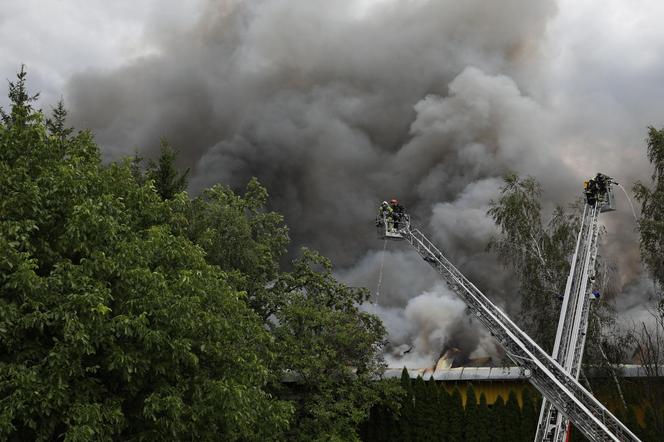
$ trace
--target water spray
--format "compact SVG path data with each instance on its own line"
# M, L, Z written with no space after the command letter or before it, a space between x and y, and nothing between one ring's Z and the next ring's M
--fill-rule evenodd
M637 217L635 209L631 200L628 194L621 184L617 183L616 183L618 187L622 190L626 197L630 205L635 221L638 223L638 217Z

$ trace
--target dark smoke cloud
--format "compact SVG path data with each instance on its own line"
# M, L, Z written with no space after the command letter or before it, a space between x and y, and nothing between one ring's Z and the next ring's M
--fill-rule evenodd
M501 175L513 158L528 151L530 140L515 132L521 127L516 119L528 117L537 105L521 95L515 81L497 74L519 70L525 48L538 38L554 10L552 2L513 0L489 7L484 1L446 1L380 2L361 13L362 2L348 0L329 4L293 0L281 1L210 2L200 24L178 35L162 35L165 45L158 56L147 57L108 73L85 72L73 78L68 91L77 124L93 128L108 157L131 154L135 148L154 152L161 135L182 149L182 162L195 168L192 191L220 181L239 187L252 175L258 176L273 193L275 206L285 212L296 242L306 242L327 252L341 265L351 265L367 247L368 229L359 227L374 215L376 201L397 194L426 219L432 203L452 198L469 183L481 177ZM356 235L355 241L339 242L339 235Z
M484 248L494 228L486 214L488 201L496 196L502 174L510 170L535 176L544 184L546 207L575 198L582 178L621 158L613 152L598 164L591 159L596 147L578 162L575 157L586 141L560 135L573 124L551 109L555 98L540 91L548 77L539 74L547 59L542 52L547 26L557 11L554 0L379 1L229 0L208 2L199 21L187 28L166 28L153 23L146 34L156 51L110 71L85 71L73 76L68 84L66 96L77 126L93 128L108 160L132 154L135 148L154 156L161 135L182 151L181 165L193 168L192 193L221 181L240 189L251 176L257 176L271 191L273 207L285 214L295 245L315 246L342 268L339 275L352 284L375 287L380 265L384 259L384 286L377 305L366 306L384 318L395 346L416 345L406 363L429 364L450 338L466 344L465 352L496 353L485 332L464 322L464 306L441 285L435 272L401 244L381 253L372 224L378 202L395 195L405 203L415 219L465 272L512 314L518 310L518 300L511 296L510 276ZM615 169L601 169L611 175Z

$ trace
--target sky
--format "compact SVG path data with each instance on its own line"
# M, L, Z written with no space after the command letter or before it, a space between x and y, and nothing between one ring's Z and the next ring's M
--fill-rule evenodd
M644 141L647 125L664 126L664 28L660 26L664 3L655 1L525 0L340 0L333 2L305 0L194 0L188 1L4 0L0 22L0 75L10 80L23 62L28 68L30 89L41 92L40 106L46 111L61 97L70 111L72 126L92 129L107 162L140 151L148 156L156 154L161 136L181 151L180 166L192 168L191 194L220 181L240 190L251 176L257 176L270 190L272 207L285 214L295 246L313 246L332 258L342 280L376 290L381 264L384 278L377 302L365 307L383 317L393 345L388 363L426 366L446 344L455 343L475 355L496 353L492 341L465 317L464 306L420 259L404 246L377 242L371 221L381 200L398 196L419 224L462 270L511 315L519 312L510 275L485 248L495 228L486 214L489 201L497 196L504 172L534 175L542 184L545 211L578 198L582 180L600 171L616 178L630 194L633 181L650 179ZM641 270L634 220L625 196L618 194L618 211L601 218L608 231L600 254L617 265L619 276L618 310L623 321L642 318L652 291ZM403 360L401 350L414 347Z

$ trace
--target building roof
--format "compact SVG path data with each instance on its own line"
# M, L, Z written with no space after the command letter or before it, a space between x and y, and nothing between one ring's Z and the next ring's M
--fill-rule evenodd
M526 380L529 378L521 367L460 367L448 368L436 367L436 369L428 368L418 368L407 369L408 373L411 378L416 378L420 376L427 380L431 378L438 381L503 381ZM653 368L645 367L641 365L628 364L615 367L618 376L625 378L636 378L654 376L656 371L654 367ZM400 378L403 368L388 368L384 373L383 378L387 379L392 378ZM659 367L657 376L664 377L664 367Z
M453 368L439 368L435 370L430 368L420 369L407 369L411 378L416 378L420 376L427 380L433 377L434 380L446 380L450 381L469 380L508 380L527 379L520 367L457 367ZM382 378L400 378L403 369L387 368Z

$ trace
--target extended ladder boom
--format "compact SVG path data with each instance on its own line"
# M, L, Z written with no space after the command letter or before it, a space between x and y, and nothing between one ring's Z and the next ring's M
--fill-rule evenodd
M595 267L598 248L598 235L599 231L598 218L599 213L614 210L611 186L614 182L611 178L598 174L603 180L601 192L595 192L585 204L575 249L571 262L570 271L566 284L552 356L574 379L578 380L586 341L592 286L595 279ZM545 398L542 403L535 442L562 442L566 440L570 422Z
M533 385L591 441L640 441L637 437L614 416L551 357L543 350L524 332L519 328L457 269L425 235L416 228L407 225L398 231L399 235L410 243L421 256L443 277L450 287L466 304L476 319L486 327L505 349L508 355L523 371Z
M570 271L567 281L552 357L573 377L578 380L580 371L588 324L593 274L597 252L597 243L598 229L597 216L599 211L597 207L586 205L584 209L581 228L577 240L575 252L572 259ZM561 442L565 440L568 427L568 422L549 401L543 399L535 440L551 442L556 441Z

